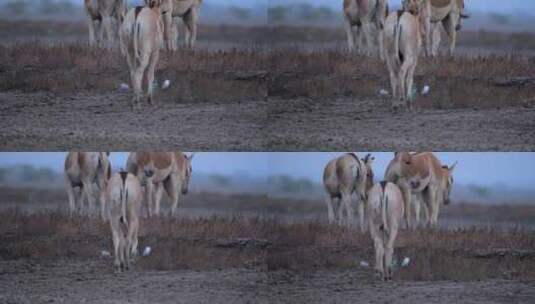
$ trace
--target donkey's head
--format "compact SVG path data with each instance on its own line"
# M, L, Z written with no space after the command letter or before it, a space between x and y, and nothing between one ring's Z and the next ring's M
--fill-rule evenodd
M410 13L414 15L418 15L420 11L420 8L423 3L423 1L421 0L403 0L402 3L403 10Z
M195 154L196 153L192 153L191 155L182 154L183 159L184 157L183 167L181 171L182 173L181 180L182 178L181 190L182 194L187 194L189 190L189 183L191 178L192 172L192 160Z
M159 8L162 4L163 0L145 0L146 5L150 8Z
M450 195L453 185L454 180L453 177L453 172L457 164L457 162L455 162L452 166L448 167L449 166L443 166L442 169L443 178L442 181L441 188L443 199L444 204L446 205L450 204Z
M372 165L375 158L371 154L367 154L362 160L364 163L366 167L366 173L367 171L366 178L366 191L367 191L373 187L374 181L374 174Z

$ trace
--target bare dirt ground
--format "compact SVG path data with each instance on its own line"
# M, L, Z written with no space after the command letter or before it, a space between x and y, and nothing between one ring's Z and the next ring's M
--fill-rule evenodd
M246 303L257 302L262 292L266 298L265 291L258 282L264 281L265 274L249 270L234 269L217 271L194 271L190 270L176 271L157 271L133 272L117 275L110 272L103 272L109 265L109 260L70 258L45 261L22 260L6 262L0 262L0 269L4 272L0 276L0 302L5 303Z
M320 201L275 199L264 196L232 194L194 193L185 197L180 209L181 217L141 219L140 248L152 246L152 255L138 258L130 272L115 275L112 270L113 257L101 255L101 250L111 250L111 239L108 224L87 216L66 216L61 208L66 202L61 190L2 188L0 192L0 275L0 303L303 303L473 303L532 303L535 298L535 240L532 230L525 225L533 222L535 210L532 206L506 206L451 205L444 209L441 220L458 220L462 218L473 225L452 229L401 231L396 245L395 256L398 261L407 256L411 258L410 266L396 269L394 281L386 283L377 280L371 267L360 266L361 261L373 262L372 243L368 234L328 225L314 217L326 214ZM497 229L502 221L516 224L513 228ZM494 226L481 225L486 221L493 222Z
M130 98L124 94L95 95L81 94L65 98L41 94L8 93L0 93L1 107L0 116L1 126L0 141L3 150L70 150L75 149L98 150L104 147L111 150L160 149L177 149L207 151L217 150L233 151L306 150L321 151L344 150L407 150L474 151L531 150L535 145L535 108L515 107L487 109L446 109L442 110L424 109L414 113L391 114L386 101L376 100L361 101L357 104L352 98L342 98L326 101L305 99L215 103L195 103L165 104L141 111L124 110Z
M102 95L79 94L65 98L41 94L0 93L2 125L6 128L0 133L0 141L4 150L55 150L90 149L99 150L105 148L116 151L129 149L138 150L155 148L162 149L179 149L200 151L225 150L223 151L262 149L265 138L261 136L266 125L265 109L267 102L260 101L256 102L196 103L163 104L152 108L146 108L141 111L132 111L129 106L130 96L121 93Z
M264 303L345 303L358 301L360 303L495 303L531 303L535 297L535 283L503 280L489 280L481 282L394 282L388 283L374 282L364 271L320 271L305 275L284 271L277 271L268 273L244 269L231 269L208 271L181 270L177 271L154 271L134 272L118 275L108 272L103 272L109 261L95 259L90 260L73 258L45 261L23 260L0 262L0 302L7 303Z
M414 113L403 113L392 115L385 100L362 100L358 104L351 98L340 98L321 103L302 99L289 102L280 100L270 103L269 111L270 131L267 147L274 150L285 150L289 147L299 150L330 151L337 150L401 150L474 151L531 150L535 141L534 129L535 109L521 107L501 109L424 109Z
M159 104L153 108L146 105L138 113L130 108L131 92L118 92L119 84L129 82L124 60L117 51L86 49L84 24L28 23L0 22L0 33L7 33L0 50L0 150L20 150L106 149L111 150L159 149L268 151L299 150L408 150L427 149L447 151L526 151L535 148L535 72L533 65L534 36L530 34L509 34L463 33L460 44L470 54L454 58L422 59L416 74L416 84L419 91L425 84L431 87L430 95L417 97L415 113L391 113L388 97L381 97L378 92L389 87L385 65L376 59L347 53L338 47L321 47L326 44L343 45L343 32L334 29L204 26L201 31L199 51L191 52L183 50L173 54L163 53L157 74L158 83L171 79L171 89L155 94Z

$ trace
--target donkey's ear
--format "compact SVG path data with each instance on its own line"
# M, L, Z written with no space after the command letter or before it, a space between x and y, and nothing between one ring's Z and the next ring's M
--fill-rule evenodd
M196 153L194 152L192 153L188 156L186 157L191 161L192 160Z
M453 172L455 168L458 163L457 161L447 169L451 172Z
M371 164L373 162L374 158L375 157L372 157L371 153L368 153L363 159L364 163L369 164Z

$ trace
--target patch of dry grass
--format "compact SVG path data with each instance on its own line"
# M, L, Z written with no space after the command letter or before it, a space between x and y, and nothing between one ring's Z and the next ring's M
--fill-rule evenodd
M14 38L24 36L38 36L55 35L59 36L87 34L87 25L82 22L77 23L66 21L59 21L31 20L0 20L0 32L3 37Z
M457 58L439 57L435 59L422 58L416 70L415 83L420 90L425 84L431 86L431 93L427 96L418 98L417 102L418 106L443 108L460 107L489 107L524 104L527 100L532 103L535 92L535 68L524 57L508 57L492 56L479 58ZM377 59L353 55L337 51L293 52L289 49L275 51L272 54L272 64L270 70L273 77L268 90L269 96L284 98L306 97L313 98L354 97L377 98L380 88L390 89L386 65Z
M108 92L117 90L120 83L130 83L126 61L117 50L110 51L96 48L89 48L84 44L77 43L54 45L47 45L37 42L25 42L7 46L0 46L0 90L16 90L26 92L46 91L61 94L71 94L81 91ZM263 98L265 94L264 78L266 66L266 55L244 50L233 50L226 52L188 51L184 50L170 54L163 51L156 76L160 84L167 78L173 84L168 91L161 93L162 98L174 101L226 101L247 100L253 98Z
M184 50L174 53L163 52L156 78L161 83L165 79L171 80L171 89L159 93L158 98L166 101L209 102L244 101L254 99L275 98L291 99L301 97L318 99L344 97L361 98L377 98L377 92L382 88L390 89L385 64L376 59L352 55L338 51L304 52L285 48L266 52L257 50L201 51L190 52ZM26 92L46 91L61 94L72 94L80 91L101 92L115 91L122 82L130 83L124 58L116 51L88 48L83 44L68 44L47 46L37 42L27 42L8 46L0 46L0 90L14 90ZM416 84L419 89L425 84L431 87L430 95L418 98L417 105L424 107L446 108L465 107L485 108L512 105L533 105L535 93L535 70L525 57L501 56L491 56L482 58L452 58L421 59L416 74Z
M422 229L415 232L401 231L396 244L395 255L399 263L407 255L412 261L409 267L397 269L397 278L401 280L456 280L467 281L494 278L517 279L533 279L535 268L534 260L535 239L531 233L519 230L499 231L488 229L461 229L454 231L442 231ZM311 223L283 226L275 230L274 245L270 247L267 256L267 269L272 270L290 269L296 271L311 271L328 268L348 269L360 267L358 262L367 261L373 266L374 257L373 244L368 234L363 234L353 231ZM478 257L479 252L492 252L499 249L504 255L485 258ZM527 255L515 256L517 252L528 252Z
M373 261L372 243L368 234L315 222L285 224L275 220L237 216L229 218L214 217L197 219L155 218L141 220L140 247L151 246L154 252L151 256L139 259L136 267L144 270L217 269L233 267L250 267L265 271L288 270L300 272L308 272L324 269L347 269L356 268L361 260ZM410 233L406 231L401 232L396 245L396 256L400 259L407 255L412 259L411 266L399 269L397 279L404 280L482 280L490 278L524 279L528 280L535 279L535 254L535 237L532 232L516 229L510 231L474 228L451 231L431 230L420 230ZM4 220L0 224L0 259L77 257L96 258L102 249L111 249L111 240L108 225L97 219L82 217L69 217L56 212L39 213L28 215L12 209L0 214ZM480 257L479 252L491 252L499 249L502 254ZM519 256L515 252L528 253Z

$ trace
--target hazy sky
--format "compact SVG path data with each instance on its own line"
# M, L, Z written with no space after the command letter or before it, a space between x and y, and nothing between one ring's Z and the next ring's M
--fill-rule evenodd
M488 12L495 12L506 13L523 11L524 12L528 12L535 7L535 0L469 0L465 1L468 10ZM303 2L320 5L324 5L336 8L340 8L342 4L342 0L274 0L270 0L270 5L274 5L284 3L303 3ZM389 4L393 6L399 6L402 0L389 0ZM222 3L233 2L235 1L221 0L210 0L212 1ZM252 3L255 1L243 1Z
M535 7L535 0L468 0L466 3L469 10L506 13L515 12L524 12L528 13L532 12ZM207 3L229 5L247 7L251 7L260 5L265 6L268 2L270 6L274 5L292 3L309 3L319 5L326 5L337 9L341 7L342 0L203 0ZM389 0L390 4L395 6L400 4L402 0ZM131 4L141 2L141 0L127 0ZM75 2L82 4L84 0L72 0Z
M297 177L307 177L317 182L321 182L324 165L331 159L342 153L300 153L196 153L193 164L194 172L229 175L238 174L247 174L253 177L262 177L278 174L285 174ZM450 165L457 160L458 164L455 173L455 181L464 184L474 184L486 186L493 186L499 183L504 183L510 187L529 188L535 187L535 153L436 153L444 164ZM53 168L58 171L62 171L65 153L57 153L45 152L43 153L0 153L0 166L7 166L17 164L29 164ZM372 153L376 158L374 165L374 169L377 179L381 179L388 163L393 157L393 153ZM127 153L112 153L111 158L114 169L124 168ZM365 152L358 155L364 156Z

